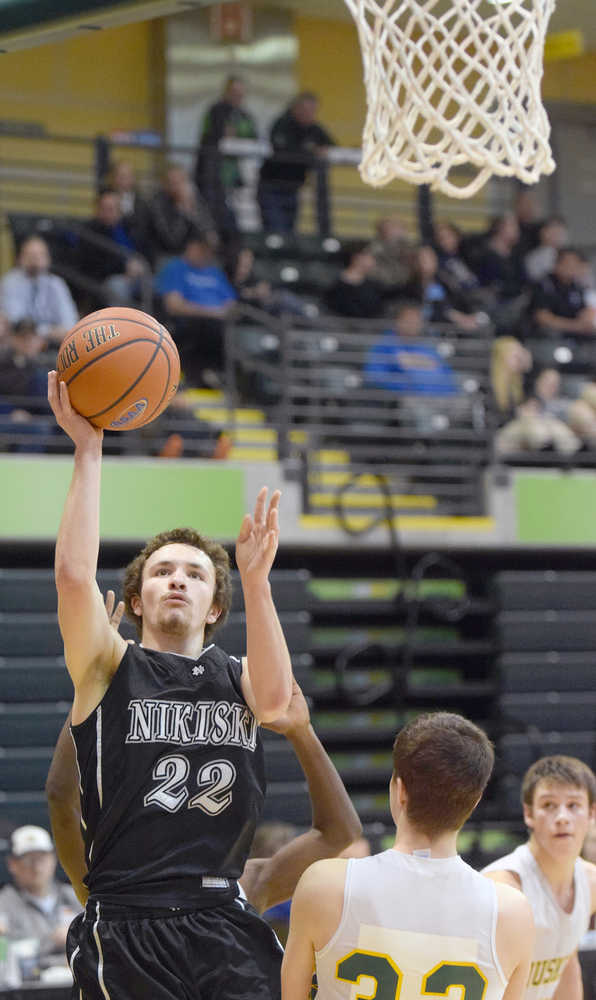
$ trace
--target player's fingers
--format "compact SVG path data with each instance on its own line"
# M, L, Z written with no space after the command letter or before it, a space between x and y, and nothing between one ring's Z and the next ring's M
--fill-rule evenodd
M250 535L253 528L253 522L252 518L250 514L246 514L243 519L239 532L238 537L238 542L245 542Z
M255 505L254 518L255 524L265 524L266 499L268 490L264 485L258 493Z
M121 599L118 603L113 613L111 618L112 624L116 629L119 629L121 623L125 608L124 602Z
M279 529L279 511L277 506L270 505L267 518L267 530L274 530L277 532Z
M60 380L59 385L60 402L66 413L70 414L72 411L72 407L70 401L69 395L68 388L65 382L61 381Z
M55 409L58 397L58 391L57 372L52 370L53 371L48 372L48 399L53 409Z
M105 606L107 614L109 619L111 619L113 614L115 599L115 592L111 589L107 591L105 598Z

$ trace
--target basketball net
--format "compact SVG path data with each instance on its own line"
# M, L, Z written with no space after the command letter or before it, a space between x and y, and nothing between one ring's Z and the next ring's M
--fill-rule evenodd
M363 150L360 173L365 182L378 187L396 178L419 184L424 183L455 198L471 197L494 175L519 178L525 184L535 183L542 174L551 174L555 166L548 141L550 129L540 92L545 34L556 0L345 0L357 24L363 59L368 108L363 137ZM448 178L452 168L467 164L475 168L472 179L465 173L460 184Z

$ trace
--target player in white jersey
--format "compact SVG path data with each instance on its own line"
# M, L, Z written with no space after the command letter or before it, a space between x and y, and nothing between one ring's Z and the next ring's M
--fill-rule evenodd
M432 713L419 716L398 733L393 750L394 769L390 784L390 808L398 830L393 848L371 858L323 861L312 865L300 879L292 904L290 932L282 969L282 1000L305 1000L315 964L319 1000L353 1000L357 997L374 997L378 1000L419 1000L426 996L458 997L462 1000L520 1000L528 973L534 935L531 908L521 893L505 885L494 886L456 855L456 835L479 801L492 771L494 752L484 732L463 717L449 713Z
M530 831L529 841L485 868L484 873L495 882L521 888L532 907L536 929L536 941L524 998L528 1000L582 1000L583 989L577 949L596 907L596 866L578 857L590 823L595 814L596 780L590 768L578 759L564 756L552 756L539 759L527 772L522 782L522 802L525 822Z

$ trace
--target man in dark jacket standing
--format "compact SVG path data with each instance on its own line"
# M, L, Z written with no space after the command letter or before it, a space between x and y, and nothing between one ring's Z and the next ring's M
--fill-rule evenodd
M265 160L261 168L257 196L265 231L282 232L293 232L298 208L298 192L305 182L309 171L316 163L318 158L324 157L327 147L334 145L334 141L327 131L316 121L318 98L313 93L303 92L294 99L287 110L273 124L270 137L274 155Z
M228 76L221 98L207 109L202 123L195 172L196 185L214 215L218 231L224 240L237 232L237 224L230 198L232 191L243 184L237 157L224 155L219 150L219 144L223 138L256 139L258 134L254 118L243 105L246 97L246 84L240 76Z

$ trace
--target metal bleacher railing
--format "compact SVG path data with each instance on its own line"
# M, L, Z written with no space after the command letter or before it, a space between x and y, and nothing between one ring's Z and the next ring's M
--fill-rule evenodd
M278 433L278 447L280 458L298 457L301 463L305 513L311 510L312 497L329 487L329 496L337 496L337 485L344 485L348 468L352 476L361 477L365 495L359 497L358 507L366 508L366 492L375 493L370 474L387 475L396 496L396 514L400 504L427 512L471 515L484 513L484 469L490 460L490 433L486 403L491 329L487 327L472 333L449 326L432 326L420 345L433 345L454 374L458 390L451 395L419 397L418 401L389 389L372 387L364 371L370 350L391 324L387 321L356 321L321 315L313 319L288 315L274 319L247 307L237 311L227 328L227 387L236 406L244 393L259 396L270 411ZM356 499L348 493L341 500L347 511Z

